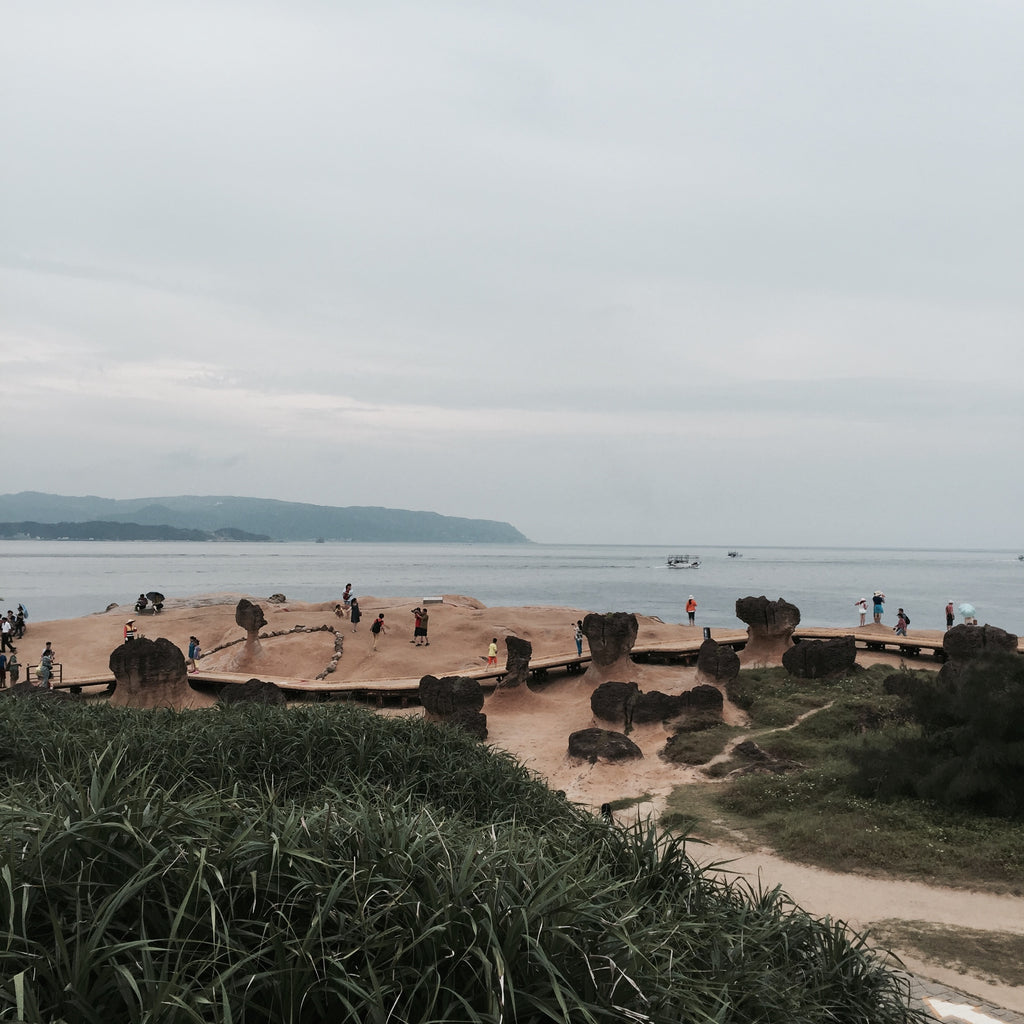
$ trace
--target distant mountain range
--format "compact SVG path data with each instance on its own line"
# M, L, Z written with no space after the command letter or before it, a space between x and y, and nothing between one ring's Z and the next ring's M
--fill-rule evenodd
M265 540L284 541L332 540L378 542L529 543L528 538L507 522L444 516L436 513L372 507L339 507L235 496L185 496L124 499L110 499L93 496L72 497L27 491L0 496L0 537L33 537L81 539ZM141 531L164 530L165 534L135 533L136 528Z

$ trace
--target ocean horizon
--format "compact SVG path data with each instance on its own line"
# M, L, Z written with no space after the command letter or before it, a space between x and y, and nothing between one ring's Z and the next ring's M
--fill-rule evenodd
M139 592L158 591L171 600L223 592L265 597L275 593L303 602L336 601L348 581L359 596L426 598L448 593L475 597L488 606L561 606L592 612L627 611L675 622L685 621L684 607L690 593L698 601L697 624L725 628L742 628L735 616L735 600L748 596L780 597L798 606L804 626L855 626L859 620L853 603L879 589L887 595L885 622L893 625L898 605L911 615L911 629L945 629L944 610L947 601L974 605L978 619L1019 634L1024 631L1024 609L1020 600L1024 569L1017 552L1003 549L920 549L797 547L791 546L734 548L695 545L687 550L658 545L446 544L331 542L130 542L1 540L0 606L5 610L24 603L32 621L78 617L104 611L111 604L132 605ZM668 569L668 557L688 554L702 563L697 569Z

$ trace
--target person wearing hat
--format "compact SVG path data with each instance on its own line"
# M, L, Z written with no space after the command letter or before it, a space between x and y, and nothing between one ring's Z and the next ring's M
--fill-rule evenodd
M130 619L125 623L124 630L124 642L134 640L136 636L135 623L135 619Z
M697 608L697 604L694 595L690 594L686 606L686 610L688 617L688 621L690 625L695 625L695 613Z
M880 591L875 591L873 595L873 622L880 625L884 606L885 594Z

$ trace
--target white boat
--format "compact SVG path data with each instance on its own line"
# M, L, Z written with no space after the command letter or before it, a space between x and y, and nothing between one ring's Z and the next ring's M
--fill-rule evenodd
M699 558L693 558L688 554L681 556L670 556L667 560L667 567L672 568L680 568L695 569L700 567L700 562Z

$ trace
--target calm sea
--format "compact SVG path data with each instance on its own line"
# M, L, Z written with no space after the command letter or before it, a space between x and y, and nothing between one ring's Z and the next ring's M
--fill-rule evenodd
M33 621L76 617L104 610L110 603L131 604L140 592L155 590L170 598L225 591L264 597L277 592L300 601L336 600L347 581L359 595L426 597L450 592L472 596L491 606L558 605L593 611L632 611L674 622L685 620L684 605L691 592L698 602L697 624L736 628L735 601L744 596L782 597L800 607L803 625L854 625L859 621L852 604L879 588L887 594L885 621L893 625L899 604L912 616L912 628L943 629L946 601L973 603L979 621L1024 633L1024 565L1014 552L796 548L748 548L732 559L722 547L686 552L643 546L288 543L69 542L5 541L1 542L0 605L5 609L24 603ZM701 558L699 569L668 569L666 558L679 553Z

